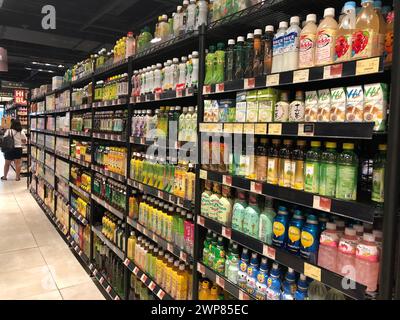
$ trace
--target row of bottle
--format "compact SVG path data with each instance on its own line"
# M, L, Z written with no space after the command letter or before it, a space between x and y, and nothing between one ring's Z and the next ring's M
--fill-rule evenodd
M78 212L82 217L87 218L90 216L91 209L90 206L89 200L84 199L78 194L74 191L70 193L70 206Z
M71 167L70 171L72 183L79 188L87 192L91 192L91 174L85 170L78 166L76 166L72 164Z
M126 72L125 74L117 75L109 78L104 81L97 81L95 85L94 98L94 102L106 101L113 100L123 97L129 96L129 90L128 75Z
M152 110L135 110L132 119L132 136L137 137L145 137L152 141L157 137L168 138L166 137L173 138L169 135L177 131L177 136L176 138L178 141L193 142L197 141L197 107L183 107L182 110L180 106L172 107L174 106L168 107L161 107L155 110L154 115Z
M227 300L223 291L218 285L214 284L208 280L203 280L199 282L199 285L198 300L214 300L212 301L219 300ZM230 301L229 297L228 298Z
M112 214L106 211L102 218L102 226L101 231L104 236L113 243L125 253L126 244L125 227L125 223L121 220Z
M128 116L128 110L117 110L115 111L107 111L97 112L94 114L93 129L94 132L103 133L125 133L127 128Z
M70 225L69 232L70 235L74 241L84 253L88 257L90 256L91 244L91 239L90 241L91 233L91 229L89 225L85 226L79 221L73 217L69 218L69 209L63 201L59 201L63 204L59 205L57 202L56 216L60 216L60 212L57 212L60 207L66 207L64 212L61 214L63 219L59 222L63 221L66 222L62 225L66 226Z
M192 291L192 266L189 267L179 260L175 259L173 255L166 252L155 244L147 240L141 236L136 237L135 233L131 231L131 235L128 240L128 246L127 257L133 261L138 267L144 271L166 292L173 298L177 300L186 300L191 299Z
M290 19L290 28L285 20L280 22L278 31L274 35L274 27L270 25L266 26L264 37L261 29L257 29L247 35L247 40L242 36L238 37L236 45L234 39L230 39L226 51L223 43L218 43L217 48L210 45L206 58L206 66L205 85L214 84L237 79L256 77L265 74L275 73L351 60L383 55L385 50L386 62L390 64L393 41L393 11L389 13L391 7L385 7L388 24L383 17L381 1L362 0L362 7L356 19L356 3L352 1L346 3L339 19L339 26L335 19L335 8L325 8L324 18L317 27L317 17L314 13L308 15L302 30L300 26L300 18L296 16Z
M193 87L197 87L198 83L199 63L199 53L195 51L188 56L182 56L180 62L178 58L174 58L171 60L167 60L164 64L158 63L139 70L134 70L132 81L133 86L132 91L132 96L139 96L148 93L161 93L162 91L183 89Z
M153 294L151 290L135 275L132 272L130 279L130 287L129 300L135 300L148 301L155 300L156 298Z
M261 0L210 0L210 9L209 18L211 21L215 21L221 19L226 16L228 16L240 11L244 10L249 7L261 2Z
M106 170L121 175L126 176L127 156L127 149L124 147L100 146L95 146L94 155L94 159L96 163L101 166Z
M70 153L71 157L84 161L90 162L91 160L91 146L89 142L85 141L83 141L73 140L71 144L70 151Z
M107 203L116 208L122 211L125 211L126 205L126 187L123 185L111 179L107 179L107 178L100 174L96 173L94 177L93 186L93 193L98 197L102 199Z
M90 132L92 128L92 114L88 112L89 113L85 113L73 114L73 115L71 119L71 129L72 131L83 132Z
M142 154L134 152L132 155L130 177L135 180L144 184L175 195L193 202L194 199L195 185L195 180L194 165L186 162L180 162L176 165L157 160L152 156Z

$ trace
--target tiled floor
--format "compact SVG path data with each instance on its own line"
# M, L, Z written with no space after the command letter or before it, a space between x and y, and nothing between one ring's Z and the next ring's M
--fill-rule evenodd
M41 300L102 300L105 299L89 276L77 260L26 188L26 180L22 178L20 182L15 182L15 174L11 168L7 182L0 181L0 300L8 299ZM3 174L3 155L0 153L0 173Z

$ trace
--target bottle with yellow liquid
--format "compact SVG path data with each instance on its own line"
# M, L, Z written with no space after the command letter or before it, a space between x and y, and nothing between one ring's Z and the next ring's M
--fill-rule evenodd
M166 285L166 276L168 260L170 258L170 254L166 252L164 253L163 262L161 266L160 282L159 283L160 286L165 289Z
M146 255L145 260L146 258L146 267L145 269L150 276L153 277L152 272L152 258L153 254L154 246L153 244L150 244L147 252Z
M209 282L207 280L203 280L199 286L200 288L198 296L199 300L209 300L209 297L211 293L209 287Z
M136 232L132 231L130 236L128 239L127 255L128 259L133 260L134 260L135 253L136 239L135 233Z
M267 170L267 183L271 184L276 185L278 184L279 170L279 150L280 140L278 139L273 139L272 141L272 145L269 149L268 151Z
M156 274L157 264L158 256L160 249L157 247L155 247L153 251L153 254L151 258L151 268L152 266L150 273L153 279L155 278Z
M173 226L173 214L174 210L173 206L169 206L168 209L167 219L166 228L166 240L169 242L173 242L173 232L172 234Z
M303 190L304 188L304 167L305 151L306 141L302 140L298 140L297 145L294 149L292 155L292 169L293 173L291 182L290 186L292 189L299 190Z
M188 266L187 265L185 270L187 279L187 299L189 300L193 300L193 264L192 264Z
M293 174L292 165L292 141L290 140L284 140L283 146L282 147L279 152L279 186L283 187L287 187L290 188Z
M188 278L187 280L188 275L185 269L185 264L179 264L179 269L176 276L177 282L176 294L175 299L178 300L187 300L188 298Z
M178 280L179 265L179 261L177 260L175 260L171 274L171 281L170 290L170 294L173 299L176 299L177 294Z
M172 280L174 269L174 258L171 256L170 256L167 263L165 274L165 283L164 290L168 293L170 293L171 292L171 288Z
M184 198L190 201L193 201L195 197L195 178L194 165L190 163L188 167L189 169L186 175L186 181L185 185L186 185L185 191Z
M211 287L210 294L208 298L208 300L219 300L219 287L214 285L214 286Z
M156 282L156 283L161 284L161 275L163 260L164 255L164 251L162 249L158 251L158 254L156 258L155 270L155 274L154 278Z

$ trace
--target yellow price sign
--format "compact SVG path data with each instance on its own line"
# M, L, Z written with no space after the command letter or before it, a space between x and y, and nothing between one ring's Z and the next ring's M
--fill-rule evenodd
M246 123L248 124L244 124L243 128L243 132L246 134L254 134L255 130L255 125L250 123Z
M259 124L255 124L255 128L254 130L255 134L260 135L266 135L267 133L267 124L265 123L257 123Z
M234 124L233 130L235 134L242 134L243 132L243 124L239 124L241 123L237 124Z
M233 128L234 130L234 124L232 123L225 123L224 126L224 132L227 133L232 133L234 132Z
M279 85L280 81L280 74L278 73L276 74L268 75L266 79L266 85L267 87L271 86L275 86Z
M305 262L304 265L304 275L315 280L320 281L321 281L321 268L318 267Z
M268 134L271 135L281 135L282 133L282 124L280 123L270 123L268 127Z
M304 69L300 70L297 70L293 72L293 83L298 83L305 82L309 81L309 69Z
M198 175L200 175L200 179L207 180L207 171L203 170L200 170L200 174Z
M368 74L375 73L379 71L380 61L380 57L375 57L377 58L373 58L362 60L358 60L356 63L356 75L363 75Z

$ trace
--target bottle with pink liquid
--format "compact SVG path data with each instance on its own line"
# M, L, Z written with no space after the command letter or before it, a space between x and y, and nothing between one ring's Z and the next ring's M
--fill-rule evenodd
M361 241L363 237L364 231L364 227L362 225L356 224L357 225L353 225L353 229L356 230L356 234L358 238L358 241Z
M186 219L184 223L184 248L187 253L191 253L192 251L193 246L194 242L194 230L193 215L190 213L188 213L186 217Z
M358 241L355 229L350 228L346 228L344 235L339 241L337 259L337 264L336 269L338 273L352 280L355 280L355 259L356 249Z
M318 256L318 265L326 269L331 271L336 272L336 264L338 248L339 238L338 234L336 230L336 224L327 222L326 226L326 230L322 232L320 238L320 242Z
M361 242L357 245L356 252L355 266L356 270L356 281L366 286L368 292L375 292L377 289L378 278L379 272L379 254L378 247L375 241L375 236L369 233L365 233Z

